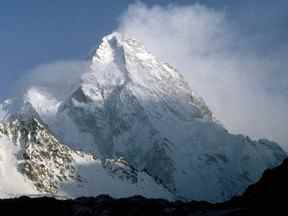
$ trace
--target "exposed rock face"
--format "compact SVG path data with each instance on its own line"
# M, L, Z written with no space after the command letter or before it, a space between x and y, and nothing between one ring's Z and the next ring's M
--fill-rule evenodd
M96 184L105 184L105 178L108 183L112 180L115 185L119 180L119 186L127 187L127 191L116 193L119 197L134 194L142 194L141 190L146 190L146 194L153 196L154 191L157 198L157 191L164 196L172 198L167 190L167 192L155 183L152 180L147 174L139 172L128 164L124 159L106 159L100 160L94 155L72 150L68 146L61 144L43 123L37 114L29 104L28 102L24 102L18 110L14 113L7 113L5 122L0 123L0 137L7 137L10 141L10 145L16 149L16 164L17 168L34 186L38 193L53 194L63 194L72 196L77 196L80 194L95 195L99 194L95 188L85 193L84 191ZM83 171L83 165L92 166L89 173ZM99 179L102 178L104 182L97 182L97 174L100 174ZM93 176L96 181L92 182L90 176ZM11 100L8 104L12 106L13 102ZM87 189L81 192L81 187ZM114 193L107 190L107 193ZM70 186L68 191L66 191L68 186ZM137 187L142 187L138 191ZM76 189L73 187L80 187Z
M19 168L34 184L39 192L55 193L57 190L60 183L74 177L75 169L72 164L73 160L72 151L66 146L59 144L58 140L50 134L48 130L40 124L38 120L33 118L33 119L26 120L16 119L8 123L0 124L0 135L9 137L13 143L21 148L17 156L20 162L19 164Z

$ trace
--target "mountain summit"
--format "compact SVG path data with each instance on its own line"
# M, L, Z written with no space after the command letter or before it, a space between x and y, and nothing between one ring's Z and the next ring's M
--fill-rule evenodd
M151 191L150 195L166 198L173 197L177 199L217 201L226 200L244 191L248 185L257 181L264 170L278 165L286 157L286 153L275 143L265 140L254 141L245 136L230 134L222 125L217 122L205 102L192 91L182 75L169 65L161 62L145 49L143 45L135 40L118 33L114 33L103 38L102 42L93 55L89 71L83 73L81 83L61 101L56 102L37 88L29 89L25 95L25 102L30 104L37 115L33 114L38 121L44 123L40 126L45 128L69 154L69 161L73 161L80 150L84 158L94 155L98 160L97 164L105 170L105 161L112 160L126 176L133 170L136 176L134 180L125 186L129 189L140 182L136 175L142 175L142 190L133 189L131 193L140 194L146 190ZM94 172L96 168L91 168L88 172L81 174L90 176L90 186L102 179L103 172ZM67 178L74 179L72 170ZM61 188L61 184L56 183L55 190ZM116 163L120 158L126 162ZM45 164L46 159L42 158L40 162ZM1 113L7 113L7 109L2 109ZM81 189L77 188L78 194L81 194ZM94 190L96 195L100 191ZM148 187L145 182L150 182Z

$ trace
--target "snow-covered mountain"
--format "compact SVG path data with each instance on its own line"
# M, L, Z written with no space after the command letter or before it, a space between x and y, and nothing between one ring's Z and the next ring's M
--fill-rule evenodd
M20 170L28 180L32 181L37 191L54 192L63 191L69 195L81 195L107 193L119 195L138 194L167 198L175 197L187 199L215 201L222 201L244 191L248 185L257 181L265 169L278 165L286 156L285 152L275 143L265 140L253 141L249 138L241 135L232 135L217 121L203 100L192 91L181 75L172 67L159 61L138 42L117 33L114 33L105 37L93 56L89 71L83 73L81 84L72 84L74 90L60 100L52 97L49 93L35 87L28 89L23 98L24 104L10 106L9 101L0 106L0 119L2 127L14 131L14 136L2 132L2 137L8 137L11 145L22 146L17 154L17 163L24 163L32 164L34 168ZM29 124L36 125L36 137L30 135L35 129ZM24 141L19 141L23 135L22 128L26 128ZM37 182L47 182L44 186L38 187ZM31 170L36 169L34 177L29 176ZM24 123L19 116L24 111ZM98 186L100 181L105 189L101 190ZM51 148L59 153L52 154ZM57 160L66 161L59 165ZM52 155L46 158L42 153ZM44 175L40 174L43 165ZM27 150L30 155L25 158ZM81 182L82 177L88 179ZM16 114L17 118L10 118Z

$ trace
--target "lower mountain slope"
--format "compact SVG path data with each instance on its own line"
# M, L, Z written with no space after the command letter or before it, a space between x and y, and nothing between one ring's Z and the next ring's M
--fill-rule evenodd
M33 216L39 215L39 211L44 216L48 215L71 216L116 216L120 215L139 216L144 216L148 215L155 216L236 216L273 215L287 215L287 203L285 199L288 189L287 183L288 181L288 158L281 165L273 169L266 170L260 180L255 184L250 186L243 195L234 198L229 201L223 203L213 204L206 202L199 202L195 201L185 202L180 201L172 202L162 199L149 199L139 196L135 196L127 198L114 199L107 195L103 195L93 198L78 198L74 200L58 200L54 198L43 197L41 198L33 198L23 197L15 199L0 200L0 212L3 214L16 215L23 214Z
M35 113L31 116L31 106L25 102L17 112L8 115L5 122L0 123L0 197L6 197L17 196L27 194L43 194L60 195L65 197L94 196L101 194L109 194L115 197L120 197L131 196L137 194L149 197L164 197L171 200L174 197L168 191L154 181L149 175L144 172L139 172L121 158L100 160L94 155L72 150L68 146L61 144L43 123ZM26 107L30 107L28 115Z

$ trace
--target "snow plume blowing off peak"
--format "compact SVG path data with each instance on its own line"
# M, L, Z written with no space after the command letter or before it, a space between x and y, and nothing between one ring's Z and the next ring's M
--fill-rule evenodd
M287 112L288 108L287 89L288 84L287 67L287 51L281 54L278 47L268 52L263 52L256 44L264 44L268 46L271 38L267 35L252 31L241 33L241 29L246 30L247 23L240 23L228 14L229 10L212 9L200 4L181 6L172 4L167 6L148 6L143 3L131 4L121 18L119 24L118 31L131 36L142 42L148 50L163 61L167 62L177 68L184 76L194 91L198 92L205 100L218 119L233 133L244 133L255 138L264 137L280 142L283 148L288 149L287 125L288 119Z

